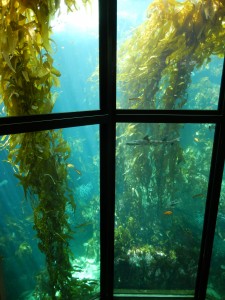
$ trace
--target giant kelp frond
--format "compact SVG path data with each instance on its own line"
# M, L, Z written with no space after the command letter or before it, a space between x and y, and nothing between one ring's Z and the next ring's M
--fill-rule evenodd
M191 73L195 67L201 67L205 61L209 61L211 55L223 56L225 49L223 41L225 37L225 7L223 1L212 0L188 1L181 3L174 0L164 1L158 0L149 5L147 13L147 20L135 30L133 36L124 43L119 54L119 78L122 88L127 96L126 99L134 97L139 97L142 101L136 104L135 108L153 108L168 109L181 108L185 103L184 95L190 80Z
M180 2L173 0L155 0L148 7L146 20L132 32L132 36L125 41L119 50L118 59L118 82L120 86L118 103L119 107L133 109L182 109L187 102L187 92L193 71L208 63L213 55L223 57L225 53L225 5L223 0L205 0ZM162 218L162 210L179 195L179 186L185 186L185 168L189 168L184 159L183 145L178 141L183 124L151 124L141 123L139 124L118 124L117 155L118 174L122 174L117 180L118 189L120 188L122 179L123 193L121 200L121 207L130 207L124 212L120 212L123 218L121 224L127 224L129 217L146 215L150 221L149 228L154 224L152 220L153 210L156 217L155 224ZM137 146L127 146L126 141L142 140L148 133L150 145L145 147ZM157 146L151 145L151 139L162 140L168 140L178 138L176 143L171 143L171 145L163 144ZM192 171L197 185L200 181L193 167ZM143 225L140 217L138 221L140 229ZM188 159L193 160L191 154ZM201 92L205 94L205 89Z
M23 0L14 0L4 2L1 9L0 28L1 39L0 40L0 70L1 78L0 85L0 90L7 115L11 116L18 115L26 115L44 113L50 113L54 105L55 99L50 91L52 86L59 86L59 79L60 73L53 65L53 59L50 54L52 53L50 34L51 35L50 19L54 16L59 6L59 1L49 1L37 0L33 1ZM64 1L70 10L76 8L77 1ZM82 1L85 3L89 1Z
M66 212L66 207L70 204L74 210L75 205L72 193L68 187L67 160L70 155L70 148L62 135L62 131L56 131L25 133L17 135L11 135L4 145L9 150L8 161L13 167L15 174L23 188L26 197L31 200L34 216L34 228L37 232L39 250L45 254L49 279L49 289L45 299L74 299L73 294L82 294L82 288L90 288L87 284L72 278L72 268L70 258L69 242L72 233ZM59 86L60 71L55 68L52 56L50 19L53 18L60 4L59 0L7 0L1 1L0 20L0 88L1 100L4 104L4 109L7 116L20 116L47 113L51 113L55 102L55 98L51 91L52 86ZM70 11L76 7L76 1L64 1Z
M48 2L40 1L22 1L11 1L6 5L2 7L2 15L0 27L1 34L0 47L0 55L1 93L7 115L11 116L20 115L27 115L41 113L51 113L55 100L50 91L53 85L59 86L58 78L61 73L53 67L53 60L49 52L51 52L50 37L51 32L49 24L50 12L50 6Z

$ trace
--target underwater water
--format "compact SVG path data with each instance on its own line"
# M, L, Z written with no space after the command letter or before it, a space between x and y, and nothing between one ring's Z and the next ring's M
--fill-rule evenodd
M58 299L78 299L91 300L100 293L100 216L99 125L79 127L6 135L0 137L0 158L1 162L0 185L1 212L0 225L0 295L7 300ZM193 296L197 272L215 128L215 124L163 123L152 123L150 119L147 123L116 123L116 185L114 259L114 294L180 294ZM224 19L213 20L213 13L204 8L199 1L177 1L171 8L172 1L152 1L118 0L117 27L117 95L116 104L118 109L157 110L216 110L218 106L223 60L219 38L224 36ZM16 73L18 54L3 57L4 66L0 78L3 83L1 89L1 116L14 116L99 110L99 63L98 0L74 13L69 13L67 8L61 7L60 12L51 23L51 57L41 43L41 52L30 36L26 37L34 54L33 60L24 70L19 66ZM225 290L223 284L225 277L224 191L225 181L224 176L207 295L208 299L225 299ZM25 103L24 89L32 84L37 95ZM196 14L194 26L190 25L190 11ZM38 31L32 25L34 21L25 24L31 32ZM15 46L12 34L8 36L10 48ZM210 20L221 22L210 29ZM34 57L41 60L43 65L35 64ZM21 55L25 63L27 57ZM214 11L218 6L215 0ZM27 48L27 40L23 46ZM23 82L22 94L20 88Z
M137 2L130 0L118 0L117 27L117 47L118 51L117 56L117 109L190 109L213 110L217 109L218 105L219 94L223 63L223 55L216 55L213 49L210 54L209 46L204 39L208 39L201 33L204 32L206 26L206 20L201 20L200 16L201 12L201 1L194 1L199 4L199 11L196 5L196 17L198 21L198 25L201 29L191 30L195 26L191 23L186 23L183 19L183 14L186 10L184 1L177 1L173 3L166 1L146 1ZM178 20L180 28L177 28L176 20ZM190 7L195 5L190 0Z
M53 112L63 112L93 110L99 109L99 96L98 73L97 69L99 57L98 19L98 1L93 1L91 8L83 9L74 13L69 14L65 11L53 24L53 33L52 37L55 43L54 47L55 53L54 57L55 61L55 67L60 70L61 74L60 79L60 87L55 90L57 96L57 100Z
M100 247L99 220L100 216L99 199L99 125L95 125L40 132L13 135L1 137L1 145L0 157L1 163L0 186L1 209L0 268L0 284L1 296L8 300L52 299L50 295L54 294L58 298L64 297L76 299L89 299L99 291L100 269ZM99 109L98 66L98 1L93 1L92 7L69 13L66 7L61 6L58 14L51 24L53 33L51 37L52 55L55 67L60 73L60 86L56 80L56 87L51 87L52 101L56 101L52 112L56 113ZM61 280L62 275L73 286L73 296L69 296L64 290L64 296L60 294L61 287L57 289L54 285ZM33 113L40 113L36 105L32 105ZM6 116L6 112L1 102L2 112L1 116ZM52 285L56 292L52 292L49 282L56 282Z
M68 187L72 193L76 206L75 213L70 206L66 207L66 211L68 222L72 230L72 236L70 240L71 264L74 268L73 277L80 281L84 281L91 287L84 298L87 299L99 291L100 262L99 235L99 148L98 125L93 126L89 126L65 129L63 131L63 135L71 149L71 153L68 162ZM2 261L1 266L4 277L4 287L6 295L6 299L12 300L19 299L45 299L44 295L48 292L46 266L45 256L40 251L36 232L33 228L34 224L34 214L35 210L38 206L34 195L28 195L26 200L23 189L14 175L14 171L18 175L17 167L13 168L9 164L6 150L0 153L2 164L2 169L0 181L1 213L2 211L1 224L1 234L0 245ZM48 181L49 189L51 182L57 182L57 177L53 177L46 171L45 177ZM57 231L51 230L53 236ZM40 218L41 223L45 221L40 216ZM59 201L56 193L54 198ZM57 150L54 155L57 157ZM36 177L40 176L37 172Z
M116 200L115 223L114 294L171 294L194 295L206 200L215 124L163 124L151 123L151 117L148 123L121 123L117 124L116 144ZM180 109L197 110L214 110L218 108L220 86L223 64L223 55L216 55L216 51L210 51L207 42L213 36L212 32L206 37L210 30L207 24L207 17L201 18L201 1L145 1L141 1L140 5L128 0L118 0L117 55L117 109L156 110ZM207 295L208 299L225 299L223 287L224 276L223 191L218 218L211 273ZM192 10L195 16L192 20L183 18L185 13ZM195 20L199 27L195 27Z
M120 123L117 127L116 201L115 238L115 250L114 271L115 279L114 283L115 293L124 292L129 292L137 290L144 293L182 291L190 294L194 292L200 247L209 172L214 133L211 124L124 124Z
M51 17L50 26L51 30L50 35L50 45L51 49L47 55L46 49L42 49L43 53L42 61L50 60L47 62L54 65L54 71L56 75L51 84L51 98L52 106L51 109L47 104L41 112L36 102L39 100L33 99L34 103L30 111L23 111L22 115L39 114L42 113L56 113L78 111L95 110L99 109L99 92L98 75L99 53L99 36L98 29L99 25L98 14L98 0L93 0L91 5L84 7L81 1L77 0L78 6L78 10L69 11L63 2L60 4L60 8L53 19ZM49 69L42 70L43 65L38 67L40 73L36 76L46 81L44 76L48 72L49 74ZM1 100L0 103L0 116L7 116L7 110ZM21 115L18 111L13 111L13 115ZM7 97L11 100L14 90ZM40 53L38 52L35 58L39 58ZM34 84L39 85L42 81ZM51 76L54 75L50 72ZM25 83L23 88L25 89Z

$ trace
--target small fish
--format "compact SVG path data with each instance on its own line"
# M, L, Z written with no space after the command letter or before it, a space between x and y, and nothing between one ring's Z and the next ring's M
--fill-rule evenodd
M78 168L77 170L73 164L70 163L68 164L67 165L68 168L73 168L75 171L76 172L80 175L81 175L81 171L78 170Z
M180 203L180 201L172 201L170 205L170 207L175 207L176 205Z
M135 145L133 146L140 145L144 146L146 145L150 145L165 144L169 144L173 145L174 142L178 142L180 139L181 138L176 138L169 140L165 137L161 140L156 140L150 139L148 135L147 135L141 140L134 140L130 142L127 142L126 145Z
M89 225L93 225L92 224L91 222L84 222L86 223L82 223L74 227L76 228L80 228L85 227Z
M194 140L195 142L199 142L199 139L195 137Z
M166 215L170 215L174 213L171 211L166 211L162 214Z
M134 98L129 98L130 101L142 101L142 99L138 97L132 97Z
M150 144L150 140L148 136L149 135L145 136L142 140L134 140L130 142L125 143L128 145L140 145L145 146L143 145L148 145Z
M80 173L82 172L74 168L74 169L79 175L83 175Z
M200 198L202 198L206 196L204 193L198 193L200 194L196 194L192 196L193 199Z

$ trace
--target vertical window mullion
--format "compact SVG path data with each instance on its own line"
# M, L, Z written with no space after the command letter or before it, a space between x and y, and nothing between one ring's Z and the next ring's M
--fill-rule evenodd
M100 204L101 212L100 216L101 258L101 299L112 299L113 295L113 283L114 251L114 221L115 199L115 118L116 96L116 1L108 0L99 0L99 27L100 42L99 49L99 63L100 97L100 107L101 113L107 114L107 119L105 123L100 125Z
M220 193L222 180L223 176L224 160L224 156L225 142L224 138L225 134L225 107L224 103L225 99L225 63L223 69L223 73L221 83L219 103L219 110L222 115L222 120L218 116L218 121L216 127L214 141L213 152L212 156L210 173L208 189L206 205L204 223L202 236L201 249L199 261L198 272L196 282L195 299L205 299L211 259L217 216L218 208L220 197Z

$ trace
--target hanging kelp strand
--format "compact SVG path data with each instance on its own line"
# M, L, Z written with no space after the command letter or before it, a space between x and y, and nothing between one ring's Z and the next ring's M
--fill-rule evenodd
M45 291L42 286L37 287L37 297L41 299L77 299L91 292L91 288L86 282L72 277L74 270L70 262L71 254L69 243L73 233L69 224L66 209L70 204L74 211L76 206L71 192L68 186L67 161L70 155L70 148L68 144L63 138L61 130L45 131L10 135L3 148L8 148L8 161L13 167L15 175L23 187L26 198L30 200L32 204L34 217L34 228L37 233L39 250L45 255L48 274L48 284ZM59 6L59 0L13 0L9 1L1 1L0 22L0 90L1 100L4 105L4 111L7 116L20 116L51 113L55 102L55 98L51 91L52 86L59 86L60 71L55 68L52 56L50 19L54 16ZM76 7L76 0L64 1L70 11Z

